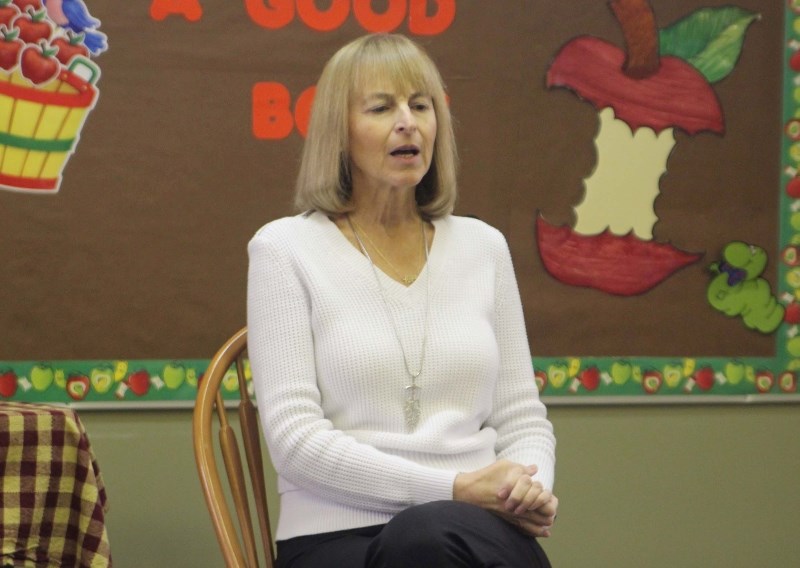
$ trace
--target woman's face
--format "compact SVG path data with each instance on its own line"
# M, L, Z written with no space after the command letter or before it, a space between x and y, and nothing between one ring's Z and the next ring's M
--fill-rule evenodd
M355 92L349 111L350 163L353 191L412 188L417 185L430 168L437 129L437 121L431 96L420 92L409 92L381 83L369 83L368 88Z

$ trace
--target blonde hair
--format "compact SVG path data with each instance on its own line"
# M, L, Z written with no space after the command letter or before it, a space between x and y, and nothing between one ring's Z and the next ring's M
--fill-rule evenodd
M380 77L395 86L425 93L431 97L437 121L437 130L431 167L417 186L416 197L419 212L428 219L441 217L452 212L457 196L456 182L457 154L451 118L446 98L444 84L434 63L423 49L413 41L399 34L376 33L361 37L349 43L336 52L326 65L317 84L296 186L295 205L299 211L316 210L331 215L340 215L352 210L351 194L352 190L349 169L349 112L352 95L370 78Z

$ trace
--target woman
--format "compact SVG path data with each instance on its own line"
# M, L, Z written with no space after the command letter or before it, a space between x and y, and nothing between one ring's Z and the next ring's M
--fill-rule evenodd
M266 224L249 243L248 343L261 419L272 459L278 473L281 502L277 536L280 567L348 567L550 566L535 538L549 536L559 500L552 494L555 438L535 386L521 305L508 249L501 234L478 220L451 216L455 198L456 149L443 84L436 67L420 47L402 35L376 34L359 38L338 51L327 64L318 83L296 190L296 206L305 213Z

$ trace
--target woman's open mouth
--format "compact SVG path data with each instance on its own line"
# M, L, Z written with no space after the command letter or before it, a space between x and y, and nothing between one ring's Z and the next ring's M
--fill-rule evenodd
M415 157L421 153L418 147L411 145L405 145L397 148L391 151L390 155L394 157L409 158Z

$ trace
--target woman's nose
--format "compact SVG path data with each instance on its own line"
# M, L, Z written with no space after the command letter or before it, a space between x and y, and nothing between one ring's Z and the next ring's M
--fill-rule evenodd
M417 125L416 120L409 106L407 105L400 105L398 108L398 114L395 127L399 132L416 130Z

